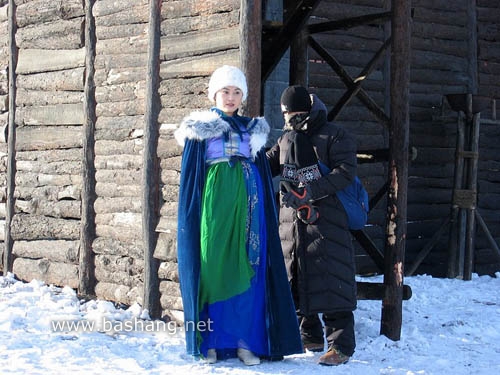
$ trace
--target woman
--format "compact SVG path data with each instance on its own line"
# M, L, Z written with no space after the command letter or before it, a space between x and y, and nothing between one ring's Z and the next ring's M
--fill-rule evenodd
M277 226L277 215L269 166L263 149L270 129L264 118L249 118L238 115L238 109L247 96L247 86L245 76L238 68L226 65L214 71L209 82L208 97L216 105L208 111L193 112L183 120L174 137L184 148L181 167L178 222L178 257L180 284L183 301L187 350L190 355L203 356L208 363L215 363L218 358L237 356L247 365L260 364L260 357L275 359L290 354L302 352L299 330L285 270Z

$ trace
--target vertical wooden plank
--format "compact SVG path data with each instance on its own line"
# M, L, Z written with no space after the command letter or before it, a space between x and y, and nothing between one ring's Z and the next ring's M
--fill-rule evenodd
M469 161L467 174L468 178L467 183L467 189L473 193L474 199L470 208L467 209L467 218L464 261L464 280L471 280L474 267L474 259L476 231L476 216L475 212L477 208L477 184L479 147L480 125L480 112L472 115L472 119L470 122L470 150L473 155ZM472 114L472 94L468 94L468 100L470 100L470 109Z
M144 137L142 209L142 225L144 249L144 276L143 307L148 310L151 318L159 318L161 313L158 270L160 261L153 256L158 237L155 230L159 216L160 197L159 188L160 175L157 151L159 132L158 118L161 106L159 93L160 75L160 41L161 33L160 29L162 0L150 0L149 7L149 23L148 34L149 38L148 49L148 60L146 84L146 102L144 132Z
M460 245L460 231L462 219L462 210L459 206L456 200L455 192L463 188L462 184L463 184L464 160L463 156L465 139L465 119L462 113L458 112L457 129L457 133L455 155L455 162L454 181L452 203L450 214L450 227L448 245L447 278L455 278L459 275L460 265L459 253Z
M390 80L391 54L385 54L384 63L382 70L384 81L384 113L390 113ZM391 35L391 22L387 22L383 24L384 36L384 40L390 39ZM383 0L383 7L384 11L391 11L391 0ZM384 146L388 148L388 133L385 128L382 129L384 136Z
M301 85L308 88L308 35L307 28L303 28L292 42L290 48L290 85Z
M252 116L257 116L261 115L261 51L262 25L262 0L241 0L240 15L240 67L246 76L248 85L248 96L243 111L245 115Z
M17 29L16 22L16 6L14 0L9 0L8 9L9 48L9 69L8 73L9 83L9 93L8 132L8 146L7 169L7 186L6 209L5 232L3 266L3 273L12 272L13 260L12 250L13 246L13 241L11 233L11 225L12 219L15 213L14 198L16 167L16 127L15 123L16 103L16 71L18 56L18 49L16 45L15 37Z
M263 55L261 55L262 63L262 81L265 81L269 75L274 69L281 59L289 47L291 42L294 37L307 23L309 18L321 1L322 0L301 0L299 1L287 1L284 5L284 12L291 12L287 15L285 23L277 34L269 38L263 46Z
M85 3L85 61L86 71L84 93L84 111L83 136L82 189L81 228L79 262L79 293L82 295L94 295L95 280L94 267L94 255L92 249L92 245L96 236L94 203L96 199L95 154L95 138L96 110L95 87L94 77L95 73L96 40L95 19L92 12L95 0L87 0Z
M411 18L411 2L406 1L392 0L392 35L393 41L391 59L391 117L389 135L389 180L390 184L388 198L384 282L386 290L382 308L381 333L393 340L399 340L401 335L404 267L404 256L406 232L407 206L408 167L409 129L409 90L410 68Z
M468 57L469 89L468 91L473 94L478 94L478 55L477 14L477 4L476 0L468 0L467 3L467 16L468 38Z

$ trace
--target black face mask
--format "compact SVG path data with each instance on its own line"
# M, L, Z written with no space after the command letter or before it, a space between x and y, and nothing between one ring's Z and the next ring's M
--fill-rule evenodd
M285 129L300 130L306 130L307 126L306 127L306 123L309 117L309 113L301 113L295 114L291 116L287 113L284 114L285 124Z

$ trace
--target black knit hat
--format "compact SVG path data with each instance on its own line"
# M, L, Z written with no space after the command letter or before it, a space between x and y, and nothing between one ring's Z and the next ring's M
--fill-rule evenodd
M282 112L310 112L311 108L311 99L307 89L301 86L296 85L286 88L283 92L280 100Z

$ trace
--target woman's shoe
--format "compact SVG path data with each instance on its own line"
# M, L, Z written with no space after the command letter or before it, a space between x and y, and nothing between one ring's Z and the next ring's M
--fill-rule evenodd
M238 357L245 365L249 366L256 365L260 364L260 358L256 356L250 351L246 349L240 348L238 348L237 353Z
M217 362L217 357L216 350L214 349L208 349L207 354L207 355L205 358L205 362L209 364L213 364Z

